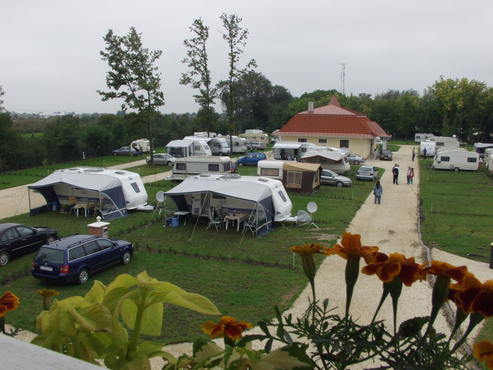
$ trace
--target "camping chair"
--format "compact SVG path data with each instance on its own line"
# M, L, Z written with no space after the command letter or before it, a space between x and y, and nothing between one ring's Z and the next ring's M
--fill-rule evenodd
M219 216L215 209L212 207L210 207L209 212L209 222L206 229L207 231L210 227L214 226L217 232L222 228L222 226L223 220L219 218Z
M250 231L255 237L257 230L257 225L256 227L255 217L249 217L249 219L243 222L243 229L242 233L244 234L246 231Z

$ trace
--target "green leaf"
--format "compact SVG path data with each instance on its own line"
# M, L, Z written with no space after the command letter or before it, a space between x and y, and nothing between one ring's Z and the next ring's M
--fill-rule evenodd
M224 350L220 347L214 342L213 341L209 341L208 343L202 346L201 346L200 350L196 353L194 357L195 361L200 362L206 361L207 360L211 360L212 358L222 354Z
M102 303L105 294L106 286L102 283L101 282L96 280L91 288L86 294L84 297L87 302L98 303Z
M164 307L162 303L157 303L147 307L144 311L142 321L141 333L145 335L160 335L161 333ZM137 313L137 307L136 302L130 299L126 299L122 304L121 313L123 319L128 328L133 330L135 326L136 317Z
M313 369L307 362L301 361L297 358L291 355L289 351L285 349L278 349L267 354L263 356L261 360L257 360L251 361L251 368L254 370L264 370L287 369L285 370L294 369Z
M75 321L85 330L94 332L97 331L110 331L112 324L112 318L111 314L108 309L99 303L96 303L88 307L83 308L78 311L74 308L70 309L70 314Z
M165 356L166 354L167 353L162 350L163 345L156 343L155 343L148 341L144 341L138 345L137 352L140 353L144 353L147 358L150 358L160 356Z
M128 289L133 286L137 285L137 278L134 277L128 274L120 274L107 286L106 290L109 294L113 289L122 288Z

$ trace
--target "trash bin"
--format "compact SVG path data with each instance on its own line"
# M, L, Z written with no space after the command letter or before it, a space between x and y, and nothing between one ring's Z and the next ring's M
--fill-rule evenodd
M179 220L178 216L174 216L176 217L172 217L170 222L170 226L173 227L178 227L179 225Z

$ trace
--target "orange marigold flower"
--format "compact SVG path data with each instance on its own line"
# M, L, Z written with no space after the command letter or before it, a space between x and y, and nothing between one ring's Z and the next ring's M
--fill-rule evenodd
M485 362L486 366L488 366L489 369L493 369L493 344L489 341L481 341L476 343L475 343L473 347L473 355L477 360L481 362Z
M244 330L252 328L252 326L250 323L243 321L238 321L234 318L230 316L223 316L217 324L211 321L208 321L202 324L202 331L212 338L224 337L228 337L234 340L241 338Z
M402 282L407 286L411 286L416 281L421 278L421 266L414 261L414 257L408 258L399 253L393 253L388 256L383 253L377 252L372 254L370 258L368 258L371 262L361 270L362 272L368 275L376 274L383 282L391 282L395 277L399 276Z
M471 273L467 273L462 280L462 282L457 284L450 284L449 289L449 299L455 302L458 307L462 308L463 312L470 313L472 308L472 303L475 298L482 288L483 284Z
M9 310L8 310L7 306L3 305L0 305L0 318L4 317Z
M324 248L324 247L318 244L306 244L308 245L290 247L291 251L300 255L312 255L318 253L323 253L321 252Z
M466 266L454 266L445 262L443 262L434 260L431 262L431 266L425 267L423 268L423 272L429 274L434 274L434 275L447 277L455 280L462 283L463 278L468 272Z
M0 297L0 306L5 306L7 309L7 311L11 311L16 310L20 303L20 300L16 295L9 291L8 291L4 293L2 297Z
M477 294L472 302L471 309L472 312L478 312L482 314L487 318L493 316L493 280L489 280L482 284L482 288Z
M332 255L336 254L346 259L350 256L354 256L366 258L369 258L370 255L378 250L378 246L361 246L361 236L358 234L344 233L341 242L341 244L337 244L330 248L324 249L324 254L328 255Z
M45 297L49 297L58 296L60 293L58 291L51 289L39 289L41 290L37 290L37 293L44 298Z

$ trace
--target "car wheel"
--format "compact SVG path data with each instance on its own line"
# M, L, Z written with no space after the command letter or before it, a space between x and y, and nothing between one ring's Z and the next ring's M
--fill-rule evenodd
M0 266L4 266L7 265L10 259L10 257L8 253L4 251L2 252L0 252Z
M459 172L459 168L455 167L457 168L454 168L454 170L455 172Z
M87 283L87 282L89 279L89 271L86 269L82 269L79 273L77 278L77 282L82 285L83 284Z
M343 183L341 182L337 182L336 185L338 188L342 188L343 187Z
M131 253L127 251L127 252L124 253L122 257L122 264L125 265L129 263L130 263L132 257Z
M168 161L166 164L167 166L171 166L171 162Z
M56 240L55 236L53 235L49 235L47 238L47 243L50 243L54 241L55 240Z

